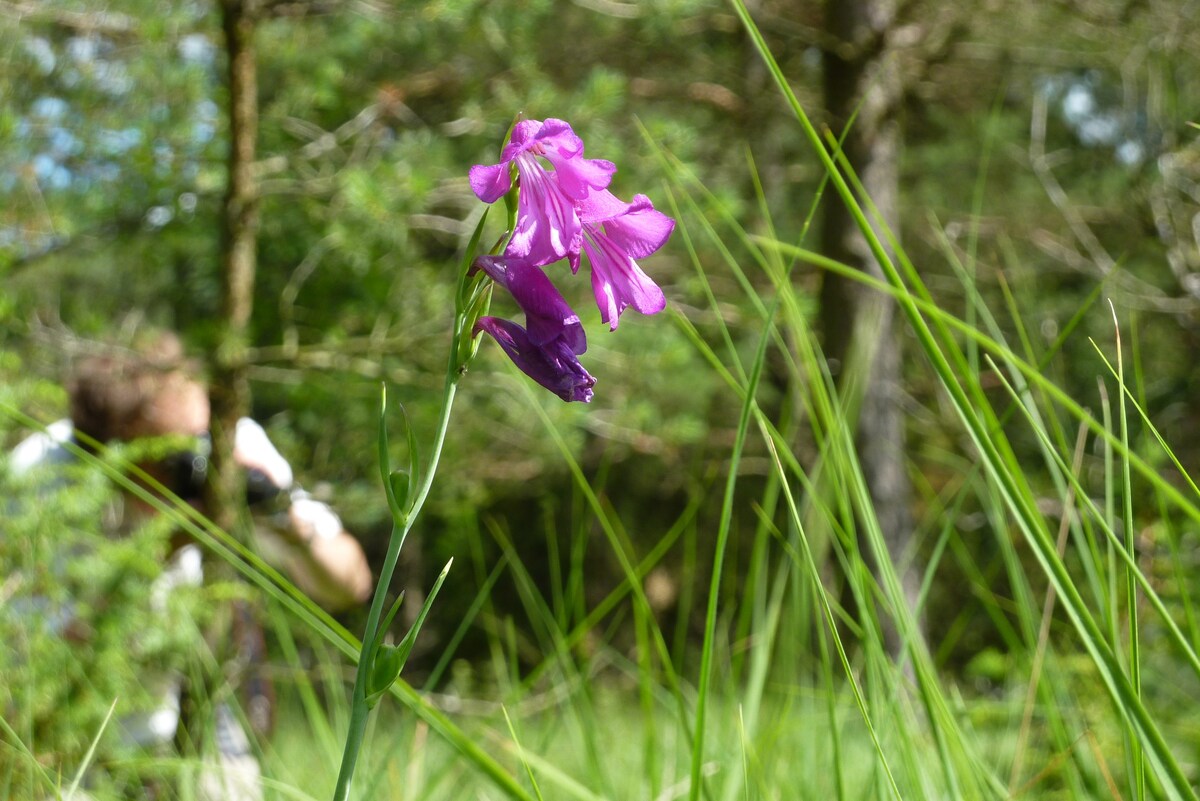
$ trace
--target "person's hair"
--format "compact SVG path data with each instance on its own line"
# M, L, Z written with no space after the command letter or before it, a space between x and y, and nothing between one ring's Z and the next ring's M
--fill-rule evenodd
M127 441L140 437L176 434L191 435L199 434L207 428L209 420L208 400L202 385L194 378L194 365L186 359L181 341L173 333L163 332L145 338L132 349L112 348L102 354L87 357L78 363L68 383L71 417L76 430L101 442L116 440Z

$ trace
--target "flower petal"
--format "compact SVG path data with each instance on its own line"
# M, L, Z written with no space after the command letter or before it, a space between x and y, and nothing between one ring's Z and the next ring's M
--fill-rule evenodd
M591 277L594 295L603 321L610 325L610 331L617 328L620 315L627 306L631 306L642 314L654 314L665 309L665 295L655 282L646 275L635 261L609 238L595 228L589 228L583 247L591 263Z
M507 162L502 162L494 165L476 165L471 167L469 173L469 179L471 187L479 199L486 203L492 203L505 195L511 187L511 178Z
M560 339L575 355L586 352L586 336L579 317L562 296L541 268L521 261L510 263L507 273L507 288L526 314L526 326L531 339L536 345L543 346Z
M528 335L534 344L543 347L557 340L562 341L575 355L586 352L586 336L578 314L573 310L541 268L519 257L479 256L473 263L473 269L481 269L510 292L525 314Z
M558 157L566 159L580 155L585 148L582 139L576 135L570 125L561 119L548 118L543 122L537 123L536 129L531 125L532 138L536 140L535 146L541 155L549 156L551 151Z
M635 260L648 256L663 246L674 229L674 221L654 208L648 197L636 194L632 202L626 204L606 189L589 193L579 206L584 233L583 249L591 262L593 291L603 320L615 330L620 315L628 305L645 314L654 314L665 308L665 297L658 285L645 274ZM578 270L578 257L571 260L572 270Z
M675 224L673 219L654 209L650 199L643 195L636 195L632 203L625 213L604 222L604 230L612 241L632 258L645 258L663 246L673 231Z
M591 192L580 202L580 220L586 223L600 223L627 213L633 205L619 199L610 191L604 189Z
M511 160L521 153L537 145L539 136L544 126L543 122L536 120L521 120L513 127L508 144L502 152L502 160Z
M493 317L481 317L476 324L474 332L484 331L492 336L518 368L528 376L566 401L591 402L595 380L582 366L575 355L564 346L556 345L546 348L539 347L532 342L524 328L511 321Z
M616 166L607 160L583 158L584 144L567 123L561 120L551 118L546 120L537 136L537 145L531 149L551 162L555 169L559 183L565 193L574 200L580 201L591 191L604 189L610 183L612 174L616 172Z
M635 195L632 203L625 203L607 191L591 192L580 205L580 219L585 224L597 225L602 224L610 238L633 258L644 258L659 249L668 239L674 228L674 220L654 208L649 198L644 195Z
M554 174L546 171L531 153L521 153L516 160L521 182L518 203L517 222L507 249L509 254L526 257L536 264L546 264L578 251L582 230L574 202L564 194Z
M534 120L522 120L513 127L508 144L503 149L499 163L494 165L474 165L469 172L470 183L476 195L486 203L494 202L507 193L511 185L509 164L521 154L538 146L537 137L543 126L542 122Z
M546 153L545 156L554 167L559 184L566 195L576 201L581 201L592 191L606 189L617 167L610 161L599 159L586 159L581 157L563 158L551 153Z

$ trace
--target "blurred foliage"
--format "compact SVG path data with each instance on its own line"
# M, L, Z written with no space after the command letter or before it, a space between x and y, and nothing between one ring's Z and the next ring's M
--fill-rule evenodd
M125 771L122 762L145 754L127 733L126 724L144 728L149 716L164 706L163 694L203 651L199 633L214 608L206 595L214 590L179 585L167 593L163 577L174 529L165 518L112 536L124 500L100 471L81 463L47 465L18 476L0 459L0 507L3 511L0 564L4 566L0 605L0 714L16 736L36 753L36 769L10 738L0 748L0 785L11 798L43 798L62 776L73 776L95 739L99 738L94 760L107 768L91 780L121 784ZM62 389L46 381L14 380L21 372L21 362L8 352L0 369L4 387L0 399L7 403L61 403ZM6 418L0 425L6 438L19 433ZM139 780L125 792L141 793ZM39 774L51 777L49 786L38 780Z
M588 154L617 162L616 194L645 193L670 210L661 150L714 193L696 202L714 220L722 209L748 230L796 240L818 185L820 172L729 8L714 0L361 3L320 16L267 18L258 27L262 212L253 341L255 411L307 483L331 482L343 517L373 553L382 552L388 515L376 482L374 438L378 381L389 381L420 434L432 431L448 339L453 273L480 208L465 180L470 164L493 161L514 115L565 117L586 140ZM971 268L976 285L1008 336L1026 333L1035 357L1044 354L1098 282L1115 301L1129 340L1137 334L1143 396L1187 467L1197 467L1200 436L1192 414L1200 264L1200 143L1188 125L1200 103L1197 2L1090 0L1070 4L991 0L977 8L928 0L905 4L905 16L889 35L902 51L906 85L901 205L907 249L944 306L962 312L970 297L948 264L947 249ZM34 3L28 14L1 16L0 127L9 145L0 156L0 280L5 288L0 346L29 365L14 381L58 379L94 339L120 339L145 322L174 327L199 351L217 312L217 214L224 185L223 58L218 16L211 2ZM738 402L669 320L623 317L619 337L605 333L581 279L561 283L589 327L588 367L598 378L596 401L585 408L537 398L590 473L603 473L607 497L633 520L673 520L693 493L723 469ZM570 480L558 452L498 349L486 345L463 386L429 519L416 534L438 555L469 551L456 510L504 510L518 533L539 528L544 507L570 505ZM964 468L952 417L920 365L911 366L912 466L927 517ZM759 0L752 8L804 104L820 107L821 4ZM676 308L714 342L719 336L680 234L646 265ZM1053 358L1045 369L1075 397L1095 403L1098 367L1085 337L1112 343L1112 316L1099 301L1072 334L1068 357ZM690 211L682 215L738 348L752 347L759 329L747 299ZM62 414L62 398L33 391L19 405L47 421ZM764 391L764 405L786 407L786 374L780 368ZM761 177L769 218L755 198L748 153ZM635 543L658 541L659 527L629 532ZM796 283L814 291L821 276L798 269ZM952 592L945 605L957 613L964 599ZM1009 291L1019 318L1003 313Z

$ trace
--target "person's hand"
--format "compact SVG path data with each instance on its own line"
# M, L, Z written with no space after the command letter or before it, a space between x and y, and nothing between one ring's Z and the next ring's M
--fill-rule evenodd
M336 513L326 504L307 497L302 493L295 493L287 514L290 529L287 533L299 541L307 544L317 539L331 540L342 534L343 530L342 522Z
M245 469L258 471L280 490L287 490L292 486L294 479L292 468L271 442L261 426L247 417L238 421L233 458L236 463Z

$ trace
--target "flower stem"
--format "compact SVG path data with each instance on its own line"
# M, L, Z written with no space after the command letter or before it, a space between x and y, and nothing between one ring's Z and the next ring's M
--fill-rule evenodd
M455 335L451 348L441 412L430 462L416 496L403 520L395 519L384 563L379 578L365 628L351 701L351 714L342 761L334 794L334 801L348 801L351 783L364 736L370 712L366 697L368 674L374 659L381 615L401 548L430 491L445 440L457 386L461 373L457 363L458 333L462 325L462 320L456 320Z
M486 208L479 220L465 252L466 256L458 274L454 323L447 363L442 404L429 464L408 509L401 509L395 504L386 453L381 451L381 472L393 517L393 529L366 624L351 700L351 714L344 751L334 795L334 801L348 801L350 788L371 708L367 702L368 678L375 659L381 615L400 551L430 492L444 445L458 383L466 372L475 350L469 345L475 320L487 306L487 291L471 284L471 266L487 217ZM409 455L416 460L415 452Z

